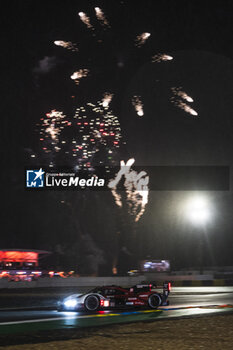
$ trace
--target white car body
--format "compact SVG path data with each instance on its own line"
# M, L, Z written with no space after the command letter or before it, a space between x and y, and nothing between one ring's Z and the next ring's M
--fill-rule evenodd
M95 296L100 300L100 304L101 308L108 307L109 307L109 300L102 295L97 293L90 292L90 293L83 294L79 293L75 294L69 296L59 303L58 308L60 310L68 310L66 311L77 310L83 308L84 306L85 299L89 296Z

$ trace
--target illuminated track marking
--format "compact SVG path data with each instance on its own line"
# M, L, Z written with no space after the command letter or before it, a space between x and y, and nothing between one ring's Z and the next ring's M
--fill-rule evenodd
M0 325L11 325L18 324L31 323L44 322L59 321L63 320L86 319L90 318L107 317L111 317L128 315L141 314L151 312L161 312L161 310L145 310L143 311L137 311L118 313L101 314L91 315L83 315L79 316L79 315L74 316L58 317L48 318L38 319L34 319L18 321L1 322Z
M225 304L221 305L213 304L215 305L203 305L205 306L201 305L191 306L184 307L168 308L159 309L159 310L166 311L180 310L185 309L189 309L200 308L204 309L209 308L233 308L233 305L229 304Z
M219 308L217 309L224 308L233 308L233 305L229 304L225 304L221 305L217 305L195 306L179 307L175 308L166 308L154 310L132 311L125 312L121 313L97 314L93 315L77 315L73 316L57 317L50 318L34 319L18 321L1 322L0 325L12 325L17 324L32 323L42 322L59 321L64 320L85 319L91 318L106 317L110 317L121 316L134 315L146 313L152 313L164 311L172 311L190 309L204 309Z
M194 306L183 307L171 308L166 308L153 310L131 311L130 311L119 313L96 314L92 315L76 315L72 316L72 315L60 317L47 318L35 319L24 320L16 321L0 322L0 326L7 326L25 324L49 322L64 321L76 320L89 319L99 318L114 317L120 317L146 314L155 313L159 312L160 313L163 311L176 311L180 310L199 309L226 309L233 308L233 305L229 304L224 304L222 305L216 305Z
M66 312L60 317L52 317L36 319L29 319L16 321L0 322L0 334L11 334L40 331L48 331L62 329L79 329L85 327L99 327L107 325L131 323L136 322L152 321L156 320L181 318L187 316L204 315L220 313L222 314L232 312L233 305L222 304L224 305L209 305L198 307L193 306L184 308L177 308L149 310L133 311L129 311L121 313L110 313L101 312L97 314L84 315L80 315L73 312Z
M34 319L18 321L13 321L0 323L0 327L2 325L8 325L28 323L46 322L54 321L67 320L90 318L98 317L111 316L120 316L120 314L109 314L107 315L88 315L68 317L68 316L64 317L42 318L44 319Z
M52 321L67 320L79 318L77 316L75 317L63 317L55 318L39 319L32 319L28 320L16 321L4 322L0 323L0 327L2 325L11 325L20 324L29 323L46 322ZM83 318L88 318L88 316L80 316Z

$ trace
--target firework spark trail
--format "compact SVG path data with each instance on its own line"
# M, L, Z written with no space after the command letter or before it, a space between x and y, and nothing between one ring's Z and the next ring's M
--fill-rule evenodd
M197 112L185 103L184 103L180 101L177 103L177 106L184 110L186 112L194 116L197 116L198 114Z
M111 192L114 198L115 202L117 206L122 207L122 204L121 195L117 193L116 189L112 189Z
M135 95L132 99L132 105L134 106L136 113L137 111L138 116L143 116L144 114L143 108L143 104L141 100L141 98L142 97L138 96Z
M90 18L83 12L79 12L78 14L81 20L87 27L88 28L94 30L94 28L90 22Z
M152 55L152 60L153 64L154 62L158 63L164 61L168 61L173 60L173 57L169 55L165 54L158 53L160 54L157 54L153 56Z
M198 114L197 112L188 105L185 103L179 100L173 100L171 99L172 102L178 107L182 109L186 112L194 116L197 116Z
M102 103L103 107L108 107L108 106L111 101L113 97L113 94L111 93L106 92L105 94L104 92L104 98L103 96Z
M181 87L172 87L171 89L174 95L178 96L187 101L188 102L193 102L194 100L185 92L181 90Z
M145 32L137 36L135 40L135 44L137 47L141 47L151 35L150 33Z
M197 112L186 103L179 99L177 97L181 98L186 101L192 103L193 101L192 97L191 97L185 92L181 90L183 88L179 87L172 87L171 90L173 93L175 95L170 98L171 102L181 109L182 109L186 112L194 116L197 116L198 114Z
M110 27L109 23L106 18L103 12L99 7L95 7L96 16L97 18L103 26L108 27Z
M70 78L75 81L76 85L79 85L80 81L80 79L84 78L85 77L89 74L89 70L87 69L80 69L80 70L73 73Z
M146 205L148 202L149 189L148 191L149 176L147 176L146 172L142 171L138 173L130 168L134 164L135 160L132 158L126 162L122 161L120 163L120 169L113 180L110 180L108 186L111 190L117 206L122 207L122 197L117 191L117 187L119 183L123 177L125 178L124 185L127 198L126 200L127 202L129 214L135 216L135 222L139 221L145 210Z
M75 44L70 41L66 41L57 40L53 42L56 46L60 46L66 49L70 50L74 52L77 52L78 50L77 46L75 45L77 44Z

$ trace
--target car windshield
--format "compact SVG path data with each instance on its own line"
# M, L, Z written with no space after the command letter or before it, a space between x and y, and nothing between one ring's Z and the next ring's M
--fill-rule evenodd
M92 288L89 292L88 290L88 293L94 293L101 294L102 296L103 292L103 289L97 287L93 289Z

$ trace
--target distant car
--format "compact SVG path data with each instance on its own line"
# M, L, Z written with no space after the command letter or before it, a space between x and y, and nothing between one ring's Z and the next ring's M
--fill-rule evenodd
M140 275L140 271L138 270L130 270L126 273L130 276L136 276Z
M74 294L66 298L58 303L58 311L75 311L83 308L89 311L95 311L99 310L116 308L129 307L148 307L152 309L156 309L160 306L169 304L167 299L171 289L171 282L165 282L162 287L163 291L161 292L155 290L156 286L152 284L142 284L133 286L130 288L124 288L117 286L107 286L97 287L84 294Z

